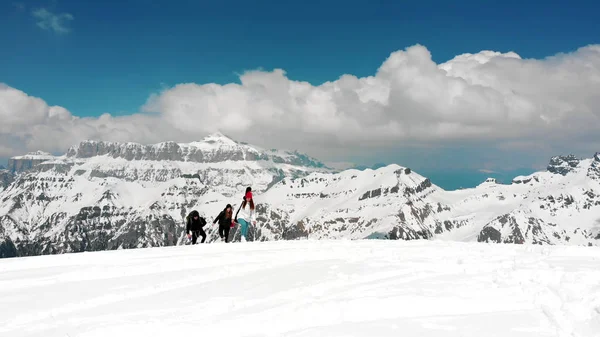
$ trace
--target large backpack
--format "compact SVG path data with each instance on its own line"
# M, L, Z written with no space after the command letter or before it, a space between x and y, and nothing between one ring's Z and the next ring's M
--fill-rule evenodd
M203 227L207 224L205 217L199 216L200 226ZM186 227L190 222L191 220L190 215L191 213L185 217L186 223Z

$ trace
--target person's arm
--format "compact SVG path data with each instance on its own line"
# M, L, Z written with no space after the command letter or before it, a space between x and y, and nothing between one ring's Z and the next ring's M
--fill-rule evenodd
M223 211L221 211L218 216L214 219L213 224L216 224L218 220L220 223L220 221L225 214L225 212Z
M240 211L241 207L243 203L244 202L242 202L235 215L233 218L234 221L237 222L238 215Z
M190 227L191 223L190 218L186 218L186 232L189 237L190 234Z

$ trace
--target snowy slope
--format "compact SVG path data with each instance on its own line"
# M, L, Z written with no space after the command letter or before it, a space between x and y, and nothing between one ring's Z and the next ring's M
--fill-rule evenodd
M0 260L0 335L13 337L200 336L427 336L463 337L598 336L600 328L600 251L598 247L502 245L432 241L381 241L313 240L170 247L21 258Z

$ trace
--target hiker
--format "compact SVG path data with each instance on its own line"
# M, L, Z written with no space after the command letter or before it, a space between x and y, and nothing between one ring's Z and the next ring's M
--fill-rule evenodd
M192 244L196 244L199 236L202 236L201 244L205 242L207 235L203 229L206 224L206 220L202 217L200 217L198 211L194 210L186 217L186 231L188 239L192 238Z
M252 221L252 225L256 225L256 221L254 219L254 211L255 207L252 195L251 187L247 187L243 201L238 210L236 214L236 221L240 224L241 228L241 241L246 243L246 238L248 230L248 227ZM238 218L238 213L240 215Z
M213 224L219 222L219 235L222 241L228 242L229 232L233 224L232 213L232 204L227 204L224 210L221 211L218 216L214 219Z

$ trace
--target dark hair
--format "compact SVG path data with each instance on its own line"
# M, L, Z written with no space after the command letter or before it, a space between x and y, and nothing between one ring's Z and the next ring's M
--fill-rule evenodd
M254 210L255 206L253 200L254 199L250 199L250 209L253 210ZM247 201L244 196L244 200L242 204L242 208L246 209L245 208L247 203Z
M199 212L197 210L193 210L189 215L190 218L197 217L199 217Z
M251 187L247 187L245 193L250 192L251 192Z
M254 203L253 198L251 198L249 204L250 202L250 209L253 210L255 209L255 207ZM247 201L245 196L244 195L242 205L241 207L245 209L246 205L247 205Z

